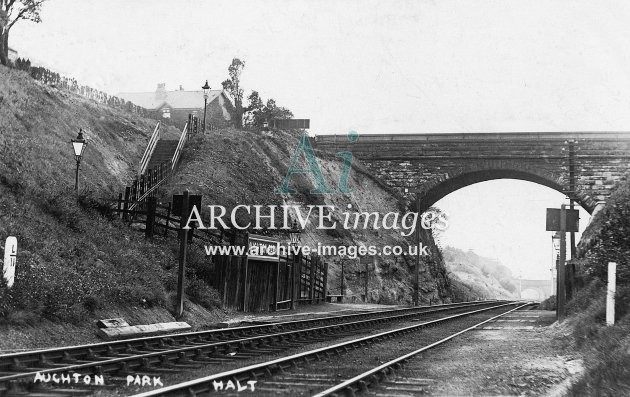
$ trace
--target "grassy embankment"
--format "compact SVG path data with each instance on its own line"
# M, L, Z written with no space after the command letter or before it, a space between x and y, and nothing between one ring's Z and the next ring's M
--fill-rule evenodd
M480 256L471 251L466 252L457 248L447 247L443 250L447 269L452 283L453 294L460 300L469 300L478 297L486 299L512 299L516 296L517 290L517 281L513 278L511 270L492 259Z
M566 328L574 346L584 355L584 374L570 389L568 394L572 396L615 396L630 395L630 183L627 179L621 181L607 203L604 209L594 216L591 223L583 235L578 251L578 257L585 285L567 305L568 318L566 322ZM616 324L612 326L605 326L607 267L608 262L617 262Z
M133 178L136 167L156 122L104 106L76 95L37 83L25 73L0 67L0 241L11 235L18 238L18 248L15 285L10 292L0 284L0 323L31 325L44 321L78 324L119 307L167 307L175 286L176 247L164 241L149 242L139 233L106 215L107 200L113 199ZM73 191L75 162L70 142L77 134L82 127L89 141L81 166L80 193L78 197ZM198 292L199 300L210 299Z

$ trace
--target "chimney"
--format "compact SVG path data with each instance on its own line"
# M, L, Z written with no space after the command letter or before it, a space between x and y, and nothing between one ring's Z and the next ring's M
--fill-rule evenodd
M165 83L159 83L157 86L157 88L155 94L155 98L158 100L162 100L166 99L167 96L165 87Z

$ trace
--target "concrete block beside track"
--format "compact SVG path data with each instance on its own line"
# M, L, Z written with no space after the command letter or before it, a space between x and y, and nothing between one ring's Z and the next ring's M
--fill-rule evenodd
M146 336L182 331L186 331L191 329L191 326L185 322L169 322L165 323L160 323L144 325L126 326L107 328L102 328L97 331L97 335L102 338L107 340L120 339L125 339Z

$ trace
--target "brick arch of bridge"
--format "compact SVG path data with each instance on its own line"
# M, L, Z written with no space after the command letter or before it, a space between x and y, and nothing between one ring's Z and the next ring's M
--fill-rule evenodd
M474 171L467 170L455 175L447 174L442 174L439 178L435 178L430 181L425 182L421 191L417 192L416 197L420 199L420 206L419 211L422 212L428 209L445 196L462 188L478 183L492 180L503 179L510 179L521 180L536 183L550 188L562 193L568 192L568 187L564 186L552 177L548 177L540 175L534 171L528 170L520 170L509 168L491 168L489 169L481 169ZM591 214L596 204L590 197L578 191L576 201Z
M526 280L524 279L519 281L520 285L521 296L518 297L522 299L522 292L528 290L532 290L536 291L541 299L545 299L549 297L553 294L553 288L554 288L552 280Z
M373 176L401 195L405 206L414 203L418 195L423 196L429 205L440 197L461 187L486 180L505 178L521 179L544 185L567 194L572 170L575 177L575 197L585 209L592 213L603 206L616 185L630 169L630 133L622 132L515 132L511 133L400 134L383 134L361 135L358 140L349 138L345 135L324 135L315 137L315 148L319 151L335 154L349 152L364 165L369 174Z

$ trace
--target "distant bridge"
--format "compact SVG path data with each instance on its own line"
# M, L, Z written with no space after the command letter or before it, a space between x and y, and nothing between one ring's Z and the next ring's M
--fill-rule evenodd
M529 299L542 301L548 298L554 294L554 281L550 280L520 280L520 289L519 287L520 294L519 298L525 299Z
M400 193L407 203L420 199L422 212L448 194L466 186L483 181L507 178L530 181L547 186L565 194L570 192L569 179L568 142L575 141L575 151L576 201L590 213L605 203L617 181L630 169L630 133L616 132L603 132L537 133L524 132L516 133L426 134L388 134L361 135L357 142L350 142L346 135L324 135L315 137L315 148L328 152L349 151L364 164L372 174Z

